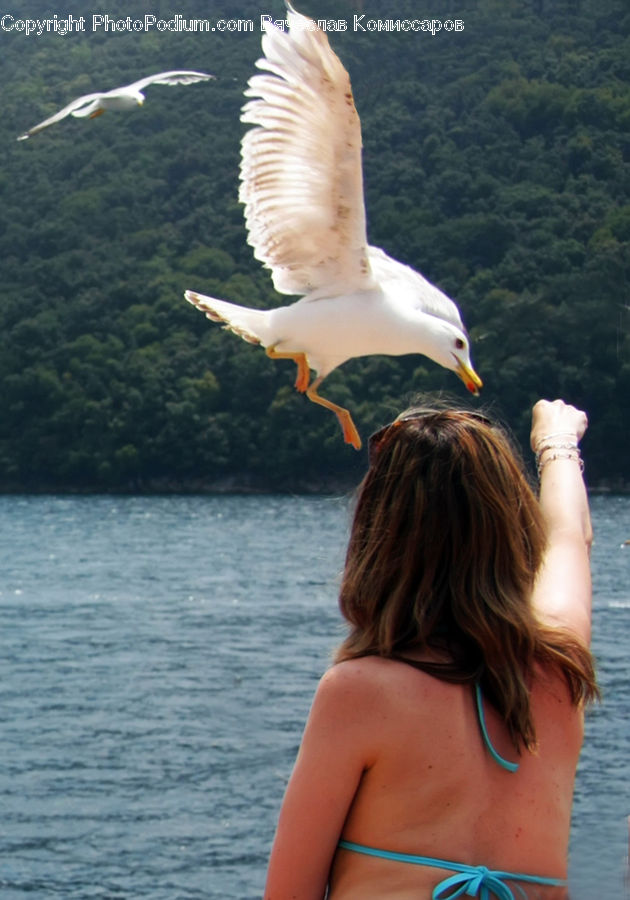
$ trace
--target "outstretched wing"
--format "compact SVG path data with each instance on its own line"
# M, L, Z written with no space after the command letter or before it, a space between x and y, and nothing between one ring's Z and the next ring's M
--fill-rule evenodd
M91 93L80 97L74 100L60 111L35 126L17 138L17 140L24 140L44 129L68 116L81 107L94 101L102 97L103 93Z
M262 45L265 56L255 64L269 74L251 76L245 96L256 98L244 104L241 121L259 126L249 130L243 138L239 198L245 205L245 219L254 255L271 269L274 286L280 293L301 294L312 292L332 296L375 287L368 261L362 174L360 121L354 105L348 74L316 23L288 8L289 34L266 22Z
M214 75L188 70L173 70L148 76L133 83L117 89L114 93L121 90L135 90L140 91L152 84L177 85L181 84L186 85L215 78Z

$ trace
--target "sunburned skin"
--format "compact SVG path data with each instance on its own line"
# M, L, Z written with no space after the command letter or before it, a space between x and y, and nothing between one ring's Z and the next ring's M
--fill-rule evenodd
M357 717L378 724L378 733L370 739L373 762L364 770L342 830L342 840L503 871L565 879L574 772L582 742L583 714L573 707L562 679L542 674L531 696L540 744L535 755L527 752L517 755L495 710L485 703L487 729L494 747L504 759L518 762L518 770L511 773L496 763L483 740L470 686L448 684L399 662L372 658L342 663L331 674L330 695L344 706L350 691ZM342 849L335 856L330 877L330 900L349 900L360 896L366 900L430 898L437 883L453 874L453 871L372 858ZM527 885L528 897L560 898L568 896L565 887Z

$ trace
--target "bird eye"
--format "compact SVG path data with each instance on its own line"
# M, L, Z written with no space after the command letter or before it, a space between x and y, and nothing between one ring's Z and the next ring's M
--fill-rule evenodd
M457 349L461 350L465 348L465 342L462 338L457 338L455 342L455 345Z

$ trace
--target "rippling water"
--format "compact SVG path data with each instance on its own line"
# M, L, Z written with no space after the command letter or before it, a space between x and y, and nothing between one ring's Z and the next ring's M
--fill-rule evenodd
M45 898L233 898L243 900L260 897L278 809L316 683L341 632L336 606L337 575L341 567L348 522L347 502L330 497L0 497L0 626L0 890L3 900L31 896ZM621 897L627 846L629 727L630 548L620 549L630 534L630 498L594 498L595 644L606 701L588 718L586 743L578 775L571 862L573 900Z

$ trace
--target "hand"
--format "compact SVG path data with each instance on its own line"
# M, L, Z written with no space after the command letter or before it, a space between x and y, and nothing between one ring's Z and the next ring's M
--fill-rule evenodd
M552 402L545 400L539 400L535 405L532 412L531 447L535 451L543 438L550 435L562 435L557 439L561 441L564 436L568 442L573 434L577 441L581 440L588 426L588 421L586 413L558 399Z

